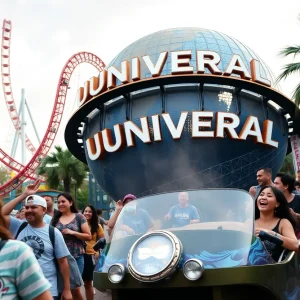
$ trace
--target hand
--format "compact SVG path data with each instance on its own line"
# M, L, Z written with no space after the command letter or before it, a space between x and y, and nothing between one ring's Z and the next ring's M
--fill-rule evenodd
M62 234L67 235L67 234L72 235L74 234L74 231L67 228L68 229L63 229L62 232Z
M164 219L168 221L172 218L171 217L170 214L166 214L168 215L165 215Z
M33 184L28 185L25 189L23 193L26 197L30 195L31 195L35 194L38 190L40 184L40 180L35 181Z
M253 186L249 189L249 193L254 197L256 193L256 188L257 187Z
M68 290L63 290L61 298L63 300L71 300L73 299L72 296L70 289L66 289Z
M258 236L259 236L260 231L263 231L271 235L274 235L274 232L270 230L262 228L255 228L255 235Z
M136 234L135 233L135 231L131 228L129 227L124 230L129 234L132 235Z
M190 224L200 223L200 220L198 219L192 219L194 220L190 220Z
M122 210L123 206L123 204L122 200L118 200L116 203L116 210Z

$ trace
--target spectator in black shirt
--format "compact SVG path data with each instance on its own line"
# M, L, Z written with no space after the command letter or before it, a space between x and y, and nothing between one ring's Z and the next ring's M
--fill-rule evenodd
M297 222L296 223L296 228L297 238L299 238L300 234L300 203L300 195L296 195L293 193L295 185L295 179L290 175L283 173L277 173L274 181L274 185L283 193L288 203L288 205L293 216Z
M300 182L299 181L295 181L295 194L300 194Z

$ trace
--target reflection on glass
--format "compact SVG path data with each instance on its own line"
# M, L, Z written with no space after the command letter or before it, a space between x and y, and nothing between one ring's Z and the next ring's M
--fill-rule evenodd
M224 102L227 106L227 111L229 111L232 101L233 98L232 93L224 91L223 91L218 94L219 100L219 102Z
M186 230L229 230L245 232L252 234L254 219L253 220L254 205L253 200L249 194L240 190L201 190L196 191L190 191L176 192L157 195L142 198L132 201L124 207L119 216L114 230L113 239L123 238L127 236L140 235L150 231L163 229L171 231Z

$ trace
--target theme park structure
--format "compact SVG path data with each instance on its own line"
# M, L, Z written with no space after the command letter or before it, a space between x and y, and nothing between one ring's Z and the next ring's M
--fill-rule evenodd
M10 71L11 61L11 56L10 52L12 36L12 24L10 20L4 19L3 23L2 32L1 57L1 72L4 97L10 118L13 124L15 130L32 156L29 162L25 165L17 161L2 149L0 149L0 162L4 164L7 168L16 172L16 175L7 182L0 186L0 196L3 196L15 189L28 179L37 179L36 171L40 164L51 148L55 139L62 119L70 80L75 68L82 63L88 63L95 67L100 72L105 68L105 64L99 57L92 53L88 52L79 52L73 55L68 59L63 68L59 77L56 92L54 103L50 119L45 133L39 146L35 147L31 140L24 132L22 125L22 121L19 115L14 98Z

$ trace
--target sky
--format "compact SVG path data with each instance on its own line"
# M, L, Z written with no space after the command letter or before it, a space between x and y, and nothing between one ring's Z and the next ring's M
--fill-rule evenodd
M300 22L298 18L300 11L300 0L279 1L261 0L244 1L224 0L197 1L193 0L155 0L151 1L141 0L114 1L82 0L1 0L0 5L1 22L5 19L12 20L11 61L11 79L15 101L18 108L21 96L21 88L25 88L25 95L41 140L48 124L53 107L58 80L63 66L72 55L80 51L92 52L98 56L108 65L111 60L127 46L138 39L153 32L173 27L200 27L222 32L240 41L255 51L266 63L277 77L283 65L293 60L281 58L278 53L284 46L299 44ZM80 65L74 72L71 80L61 127L54 144L64 146L64 129L67 121L76 108L75 98L77 90L87 80L98 73L91 65ZM0 147L9 153L14 136L14 131L6 107L2 89L0 95L0 113L2 128L0 132ZM300 79L298 74L280 83L282 92L291 98L293 90ZM38 142L27 114L26 132L37 148ZM21 148L19 146L16 159L21 160ZM30 153L26 152L26 160L30 160Z

